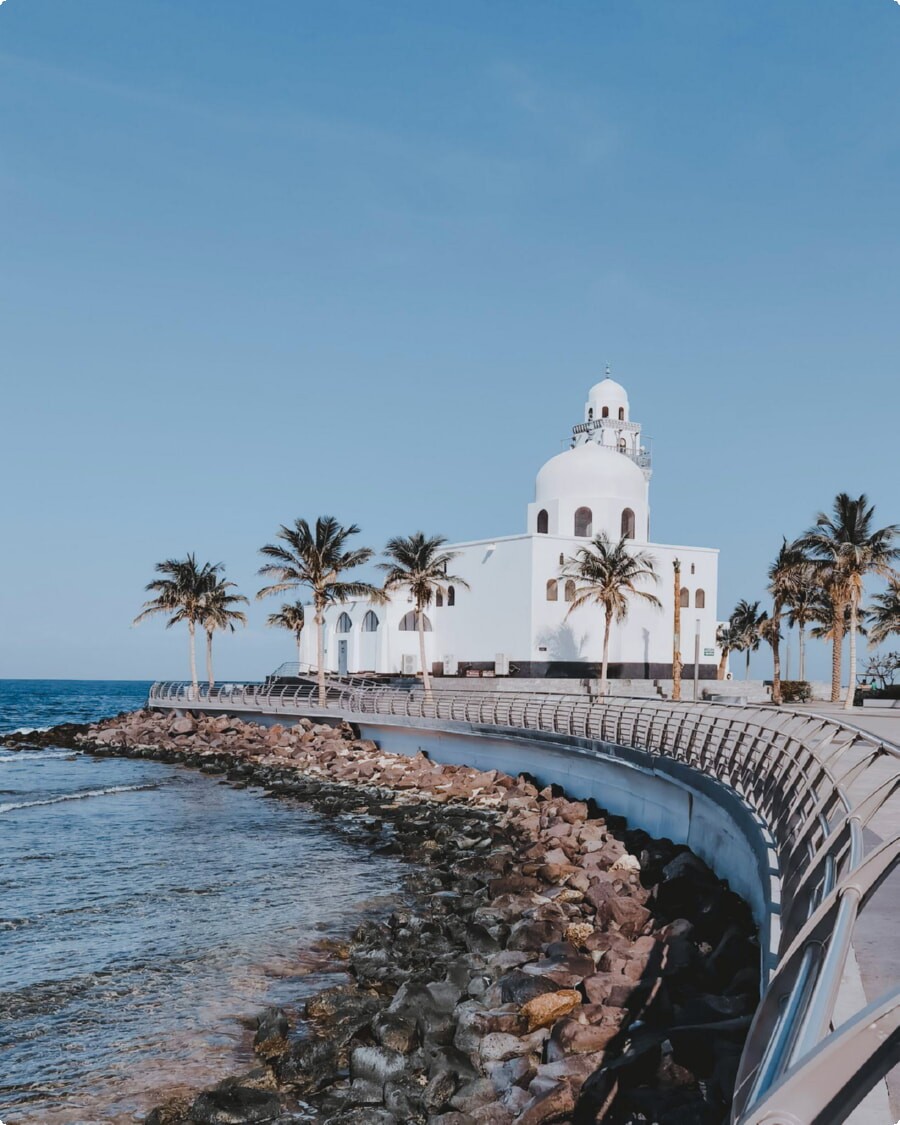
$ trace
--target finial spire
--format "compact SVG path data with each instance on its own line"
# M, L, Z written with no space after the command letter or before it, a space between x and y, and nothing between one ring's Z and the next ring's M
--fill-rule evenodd
M605 374L607 378L609 378L611 374L611 368L609 363L607 362L605 370Z

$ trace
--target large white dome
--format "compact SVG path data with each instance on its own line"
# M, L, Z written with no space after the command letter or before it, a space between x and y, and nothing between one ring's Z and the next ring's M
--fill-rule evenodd
M605 497L642 502L646 494L646 481L642 470L627 456L612 448L605 448L591 441L554 456L540 470L536 479L535 503L540 504L567 499L578 500Z

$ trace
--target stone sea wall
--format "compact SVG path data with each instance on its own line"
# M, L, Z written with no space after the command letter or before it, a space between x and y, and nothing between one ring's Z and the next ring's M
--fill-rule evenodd
M510 776L390 754L345 725L256 726L235 719L141 712L112 719L77 735L78 745L90 752L152 757L201 769L238 785L256 785L323 810L335 827L377 850L409 859L408 895L383 921L368 921L331 953L346 971L346 982L313 998L299 1014L273 1009L261 1015L255 1041L260 1067L189 1099L154 1109L147 1125L232 1125L243 1122L321 1121L339 1125L529 1125L606 1122L715 1123L726 1121L738 1059L758 997L759 952L749 910L691 851L642 832L553 787L539 791L527 776Z

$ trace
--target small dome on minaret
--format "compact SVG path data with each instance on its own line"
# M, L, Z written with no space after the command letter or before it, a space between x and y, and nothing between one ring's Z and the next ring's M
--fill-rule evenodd
M629 402L627 393L624 387L610 377L610 371L607 365L605 378L591 388L585 408L585 421L603 418L629 421Z

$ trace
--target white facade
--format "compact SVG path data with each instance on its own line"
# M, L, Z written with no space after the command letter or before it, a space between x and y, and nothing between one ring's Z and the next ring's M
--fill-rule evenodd
M600 606L585 606L569 614L571 590L560 576L561 563L603 530L614 542L623 535L652 556L660 582L644 585L662 601L662 610L632 598L627 621L612 628L609 657L612 678L671 678L673 641L674 560L681 560L681 655L688 672L693 664L696 635L699 639L701 676L712 679L716 671L717 549L650 543L650 454L642 442L640 425L631 421L626 390L608 376L590 390L583 421L574 427L571 448L550 459L539 471L523 534L456 544L448 548L457 554L450 569L469 584L427 612L426 657L434 671L494 670L508 660L510 674L535 677L591 675L602 656L603 614ZM394 673L419 671L419 644L407 598L402 593L380 607L361 601L329 608L326 618L326 663L330 671ZM315 636L312 627L304 632L304 660L315 664Z

